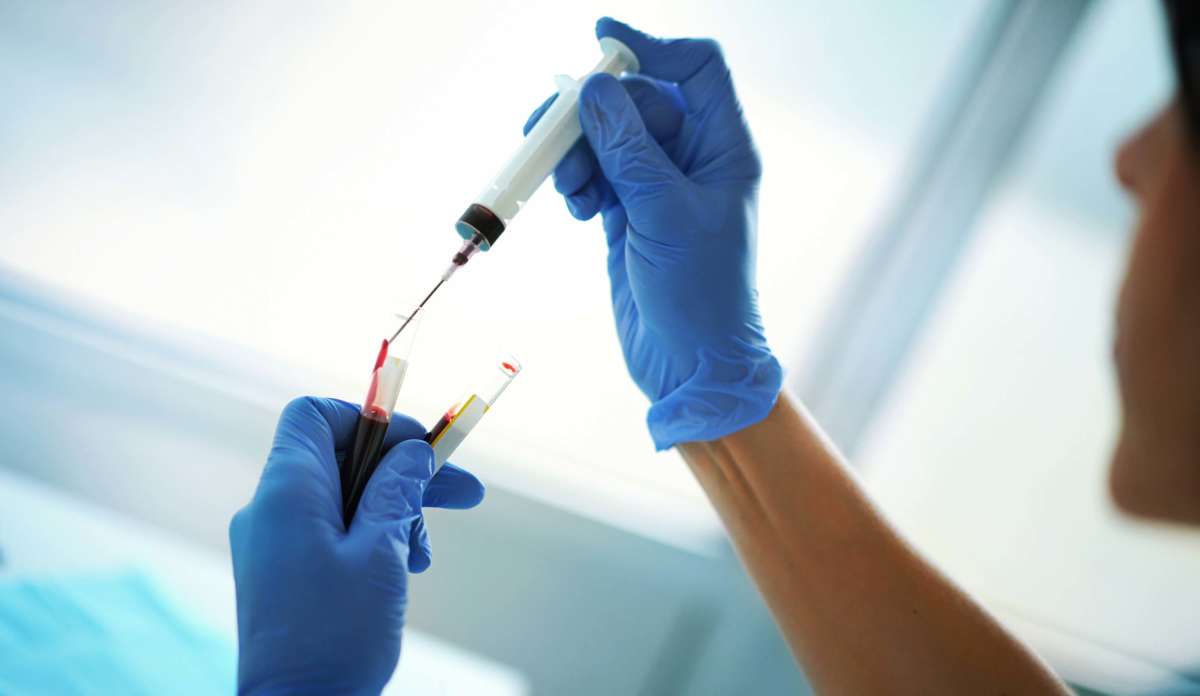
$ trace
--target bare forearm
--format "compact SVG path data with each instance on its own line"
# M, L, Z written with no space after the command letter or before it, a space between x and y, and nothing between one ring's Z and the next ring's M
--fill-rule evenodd
M745 564L756 581L798 660L821 693L949 693L1006 694L1069 693L1044 665L966 595L923 560L890 528L809 418L783 394L765 421L715 442L682 444L683 455L723 520Z

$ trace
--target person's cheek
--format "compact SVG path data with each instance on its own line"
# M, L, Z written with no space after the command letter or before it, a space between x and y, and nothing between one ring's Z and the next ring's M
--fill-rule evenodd
M1172 102L1122 143L1114 159L1116 177L1124 189L1133 196L1137 211L1137 223L1131 244L1125 274L1117 301L1114 356L1124 398L1129 399L1132 385L1125 382L1133 378L1131 373L1146 356L1137 354L1143 350L1144 337L1151 332L1151 327L1142 325L1156 313L1153 308L1162 304L1161 282L1165 264L1172 264L1169 235L1163 236L1166 221L1160 211L1162 172L1166 165L1164 153L1169 151L1162 141L1171 137L1172 114L1176 110Z
M1184 367L1169 365L1171 350L1180 340L1181 321L1186 319L1182 310L1189 292L1185 277L1200 270L1192 266L1196 261L1187 218L1190 214L1188 202L1178 199L1178 189L1165 190L1160 184L1166 183L1163 171L1151 170L1139 174L1146 186L1139 197L1139 223L1131 245L1127 271L1119 297L1117 318L1118 338L1117 350L1122 379L1135 379L1127 386L1127 397L1152 399L1169 385L1169 367ZM1163 168L1166 162L1154 162L1151 166Z
M1195 424L1200 421L1200 312L1200 180L1200 168L1187 140L1181 134L1160 165L1161 171L1145 172L1151 184L1140 196L1141 218L1131 246L1126 276L1118 300L1116 357L1122 404L1122 427L1113 460L1110 480L1113 496L1123 509L1139 514L1185 521L1200 521L1200 436Z

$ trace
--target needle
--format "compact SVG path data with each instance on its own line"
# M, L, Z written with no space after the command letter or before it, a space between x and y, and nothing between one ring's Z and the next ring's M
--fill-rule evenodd
M395 341L400 334L420 311L433 295L442 285L446 281L443 277L433 288L419 304L411 314L405 319L401 325L389 340L389 344Z

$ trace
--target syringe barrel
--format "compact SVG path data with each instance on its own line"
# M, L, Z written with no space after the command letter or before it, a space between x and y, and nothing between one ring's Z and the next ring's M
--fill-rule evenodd
M599 39L603 56L594 69L578 81L559 75L557 97L526 137L516 152L461 217L455 228L465 240L479 233L487 240L481 248L486 251L550 174L582 134L578 114L579 93L583 80L592 74L605 73L618 76L626 72L637 72L639 65L636 55L624 44L611 36Z

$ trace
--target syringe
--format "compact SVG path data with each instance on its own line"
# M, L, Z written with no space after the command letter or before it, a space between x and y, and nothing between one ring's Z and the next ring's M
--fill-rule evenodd
M599 41L603 56L593 70L578 81L562 74L555 78L558 89L556 98L524 140L516 152L460 217L454 227L464 242L435 286L420 304L418 310L456 271L467 263L477 252L489 250L522 207L547 178L582 134L578 113L579 92L583 82L591 74L606 73L616 76L639 71L639 62L634 53L623 43L613 37L602 37Z

